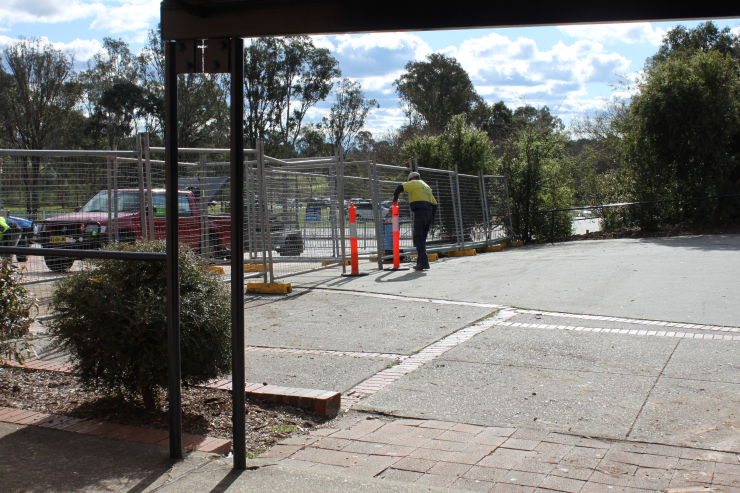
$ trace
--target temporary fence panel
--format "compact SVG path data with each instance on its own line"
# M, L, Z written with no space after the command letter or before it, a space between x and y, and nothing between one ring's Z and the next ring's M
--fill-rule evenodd
M340 202L340 161L336 158L298 159L281 160L266 156L265 186L266 194L263 202L269 213L271 248L278 254L273 257L273 269L277 278L319 268L324 264L334 264L342 262L341 230L343 208Z
M380 220L381 253L387 259L392 258L392 200L397 186L407 181L410 168L378 164L374 164L375 172L375 186L379 199L377 204ZM413 214L410 209L407 194L401 194L399 198L399 218L400 232L399 245L403 253L409 252L413 247L412 233L413 229Z
M406 181L411 168L379 164L374 161L344 162L340 155L317 158L278 159L250 151L245 156L244 209L245 277L262 277L267 281L344 262L349 256L348 205L355 203L360 258L390 258L392 249L391 202L397 185ZM133 241L137 239L165 240L165 178L164 147L149 147L147 133L125 142L117 152L93 151L18 151L0 150L0 208L13 217L38 222L36 236L29 225L22 233L20 244L34 246L96 249L115 241ZM444 251L500 242L512 236L505 177L461 175L449 170L417 168L423 180L430 185L439 204L436 219L428 240L430 251ZM179 149L179 221L180 239L208 261L222 264L228 272L231 249L230 192L230 157L228 149ZM71 259L29 257L27 283L47 283L70 269L81 267ZM405 193L399 198L400 246L404 253L414 253L412 237L413 219Z
M460 225L460 214L455 176L454 172L450 171L419 167L418 171L422 179L431 187L438 204L436 217L427 242L428 250L441 251L458 248L463 242L462 231Z
M350 203L355 204L357 223L358 251L360 258L366 259L378 252L374 214L376 205L373 200L375 194L373 190L373 183L371 167L369 162L344 162L343 167L343 189L344 201L343 205L345 221L345 238L349 238L348 209ZM349 241L345 241L345 256L349 257Z
M459 174L456 178L459 195L459 207L462 225L463 240L464 244L460 247L471 248L486 246L486 214L479 176Z
M507 180L504 176L482 175L481 177L484 194L483 196L487 213L486 241L488 245L492 245L510 240L515 236L512 227L512 219L510 211Z

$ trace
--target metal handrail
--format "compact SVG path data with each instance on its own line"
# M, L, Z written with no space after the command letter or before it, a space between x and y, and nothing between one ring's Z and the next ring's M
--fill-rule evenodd
M651 201L628 202L598 205L594 206L586 206L567 208L541 210L533 211L511 212L511 215L519 215L540 213L574 211L607 208L635 205L647 205L663 203L690 201L736 197L740 197L740 194L727 194L729 195L724 195L701 197L697 197L678 199L667 199Z
M92 150L28 150L6 149L0 149L0 155L5 156L42 156L77 157L139 157L138 151L114 151Z
M86 258L141 261L166 261L166 253L144 252L121 252L94 250L83 250L27 247L14 247L0 246L0 254L10 254L32 256L56 257L57 256L82 259Z

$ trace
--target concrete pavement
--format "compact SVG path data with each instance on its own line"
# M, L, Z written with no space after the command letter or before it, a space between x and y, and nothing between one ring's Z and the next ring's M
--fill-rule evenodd
M506 249L500 252L433 262L431 270L420 273L412 271L404 273L378 273L358 278L337 278L336 269L302 275L289 279L294 285L345 289L443 299L495 303L534 309L696 323L740 326L740 312L737 308L737 293L740 289L740 235L711 235L706 236L584 241L528 246Z
M167 485L163 476L143 489L241 491L253 484L288 492L312 482L309 491L382 491L445 486L471 491L739 491L740 420L737 414L740 385L740 317L736 297L740 283L740 236L723 236L595 241L517 248L495 253L435 262L429 272L375 272L365 278L337 278L338 268L288 279L295 285L317 288L294 296L248 299L246 312L248 380L288 386L320 386L347 394L353 409L329 429L315 431L312 438L290 439L266 456L279 463L237 476L228 473L229 462L209 461L193 456L165 474L170 478L178 477L177 468L197 470ZM354 429L364 420L381 414L389 415L387 441L373 441ZM428 451L411 429L436 427L474 434L423 437L445 454ZM453 453L481 455L480 446L467 449L454 438L473 438L481 433L499 436L484 455L462 457ZM378 448L393 445L415 446L404 455L376 453ZM434 464L412 461L398 462L405 458L424 459Z

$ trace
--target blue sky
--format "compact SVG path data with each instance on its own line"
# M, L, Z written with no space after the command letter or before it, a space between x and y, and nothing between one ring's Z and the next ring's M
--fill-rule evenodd
M392 83L403 71L404 65L411 60L421 60L431 52L441 52L456 58L468 72L479 94L492 103L501 100L514 107L527 103L536 106L546 105L568 122L574 115L599 108L614 94L613 87L619 76L632 76L642 68L646 58L655 53L665 32L679 23L692 28L698 21L680 22L612 24L601 25L393 33L315 37L315 44L330 49L339 62L344 76L361 82L367 96L377 100L381 107L372 112L367 127L375 134L397 127L405 122ZM121 38L129 42L134 53L141 48L148 30L156 26L159 14L159 0L5 0L0 7L0 47L21 36L43 38L58 48L74 52L79 67L98 50L104 37ZM720 27L727 26L740 33L740 19L715 20ZM317 121L331 103L325 102L307 116Z

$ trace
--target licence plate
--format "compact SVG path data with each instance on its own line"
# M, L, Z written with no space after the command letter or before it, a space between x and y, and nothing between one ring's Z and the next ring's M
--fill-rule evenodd
M69 239L73 242L74 240L70 238L58 236L54 236L50 237L50 242L53 243L67 243Z

